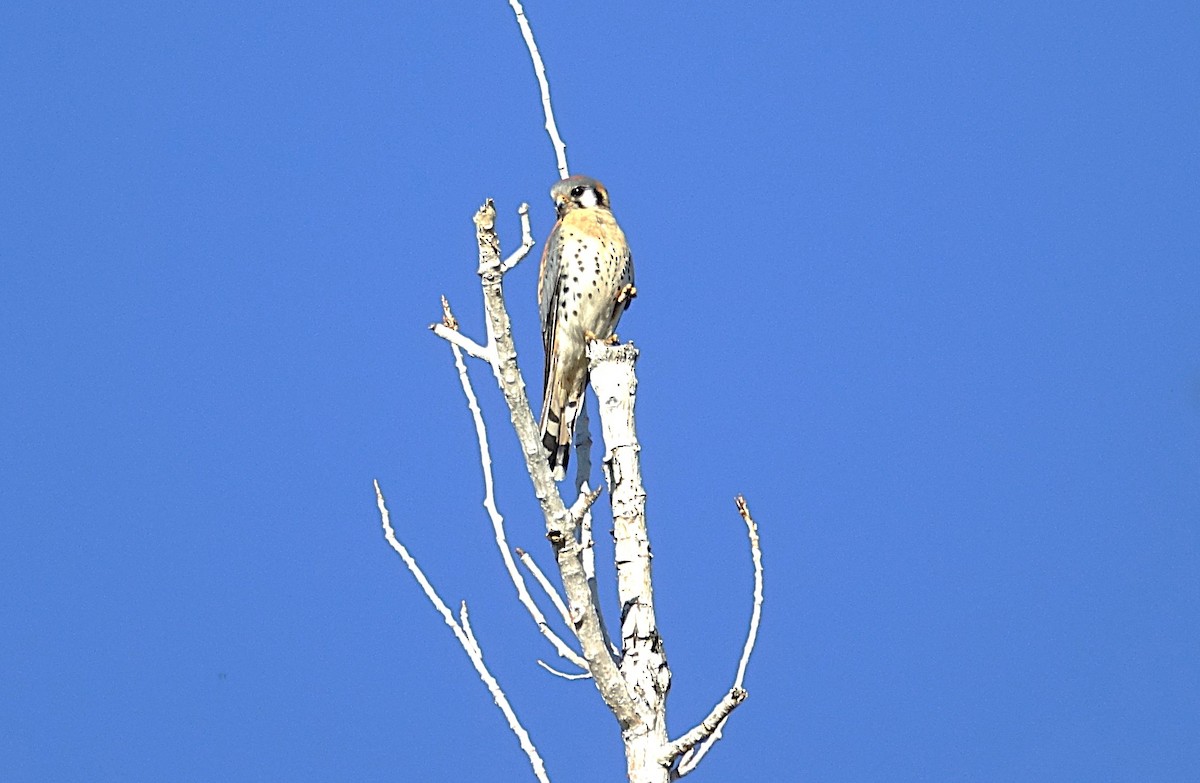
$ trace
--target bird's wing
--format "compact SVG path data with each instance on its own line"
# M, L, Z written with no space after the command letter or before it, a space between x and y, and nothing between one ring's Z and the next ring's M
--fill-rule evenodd
M544 392L550 375L557 320L558 303L560 292L560 232L562 223L560 219L554 226L545 244L539 271L538 286L539 308L545 353L544 374Z

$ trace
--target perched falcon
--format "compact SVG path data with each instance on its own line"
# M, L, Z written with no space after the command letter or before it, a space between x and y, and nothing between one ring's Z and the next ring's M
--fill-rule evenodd
M626 240L611 211L608 192L600 182L578 174L555 183L550 192L559 217L546 242L539 272L538 293L545 353L544 396L541 423L542 442L547 451L550 466L560 480L567 465L576 419L582 406L588 373L587 341L610 339L622 314L635 294L631 256Z

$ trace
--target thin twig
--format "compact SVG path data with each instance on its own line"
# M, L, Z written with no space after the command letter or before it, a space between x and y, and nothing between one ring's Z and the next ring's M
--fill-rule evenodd
M693 771L716 742L721 739L723 729L733 709L745 699L748 694L742 686L750 657L755 644L760 623L763 600L763 571L761 549L757 526L751 515L744 497L739 494L735 499L736 506L747 528L754 570L754 580L753 607L749 630L737 671L734 685L724 699L701 724L668 746L669 750L664 756L664 764L669 764L672 756L680 756L678 767L670 773L672 779L678 779ZM728 704L723 714L717 715Z
M519 559L542 588L553 604L568 628L572 627L573 623L564 601L558 591L551 583L529 553L521 548L516 548L516 553Z
M583 427L587 444L586 448L580 447L578 434L576 440L577 451L581 462L576 475L576 487L579 494L569 510L579 527L583 567L593 601L597 607L602 634L606 645L614 655L618 655L621 649L612 641L603 612L600 610L601 604L595 566L595 547L591 509L595 502L603 492L603 484L591 491L588 482L582 478L590 473L590 451L591 439L587 432L586 405L581 408L577 424ZM587 464L586 471L583 463Z
M592 464L591 457L591 448L593 444L590 432L590 422L586 397L580 400L581 405L576 422L574 436L574 446L576 458L576 466L575 487L578 492L586 484L590 484Z
M475 426L484 481L485 495L483 503L491 521L496 542L506 569L515 587L520 601L524 605L540 631L552 645L560 656L566 658L584 670L588 668L585 660L565 643L550 627L540 609L532 598L514 561L507 541L503 517L499 512L495 500L492 462L485 424L461 352L456 344L452 343L451 347L459 377ZM448 321L454 319L447 302L445 306Z
M407 549L397 538L390 521L390 517L378 480L374 486L385 537L389 544L400 556L429 600L455 635L513 731L530 762L535 776L542 783L549 783L543 761L525 729L519 721L510 703L496 680L487 668L483 660L482 652L473 634L464 629L438 594ZM467 619L465 601L461 607L464 624Z
M545 126L555 151L560 178L566 179L569 173L566 157L566 146L558 132L553 113L548 82L543 62L533 36L532 30L519 0L509 0L509 5L513 10L530 54L535 73L539 84L543 109L546 121Z
M581 549L584 569L594 604L600 609L601 605L595 565L595 550L593 534L593 519L590 509L599 495L599 487L594 494L589 491L592 465L591 456L592 442L586 396L580 400L580 408L576 421L574 440L576 459L575 488L578 496L570 511L579 524ZM603 613L601 610L599 615L605 643L615 655L618 649L612 642Z

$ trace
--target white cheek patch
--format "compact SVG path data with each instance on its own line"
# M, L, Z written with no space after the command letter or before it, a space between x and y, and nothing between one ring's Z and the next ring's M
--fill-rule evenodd
M591 188L586 188L579 198L580 205L585 208L592 208L597 206L599 202L598 195L595 189Z

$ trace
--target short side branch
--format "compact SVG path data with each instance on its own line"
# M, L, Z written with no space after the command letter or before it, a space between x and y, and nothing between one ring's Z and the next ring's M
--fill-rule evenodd
M374 484L378 507L386 540L399 555L422 589L428 599L454 633L497 705L501 710L530 762L535 776L542 783L549 783L544 764L528 734L519 721L506 696L484 663L482 652L469 626L465 602L462 606L462 625L457 621L450 610L437 593L407 549L396 537L379 483L375 480Z
M590 678L591 674L586 672L573 674L562 672L550 666L543 661L537 660L537 664L550 673L558 677L569 680L580 680Z
M494 354L488 347L480 345L464 335L455 328L449 326L444 323L434 324L429 327L436 335L446 340L457 349L461 350L474 358L483 360L491 365L494 361Z
M713 734L729 715L749 694L738 687L730 690L701 723L681 737L670 744L659 762L664 766L669 766L676 758Z
M528 203L522 203L518 209L522 231L522 242L519 248L504 260L500 268L501 275L505 274L517 265L529 252L533 247L535 243L531 230L529 214L529 207Z

